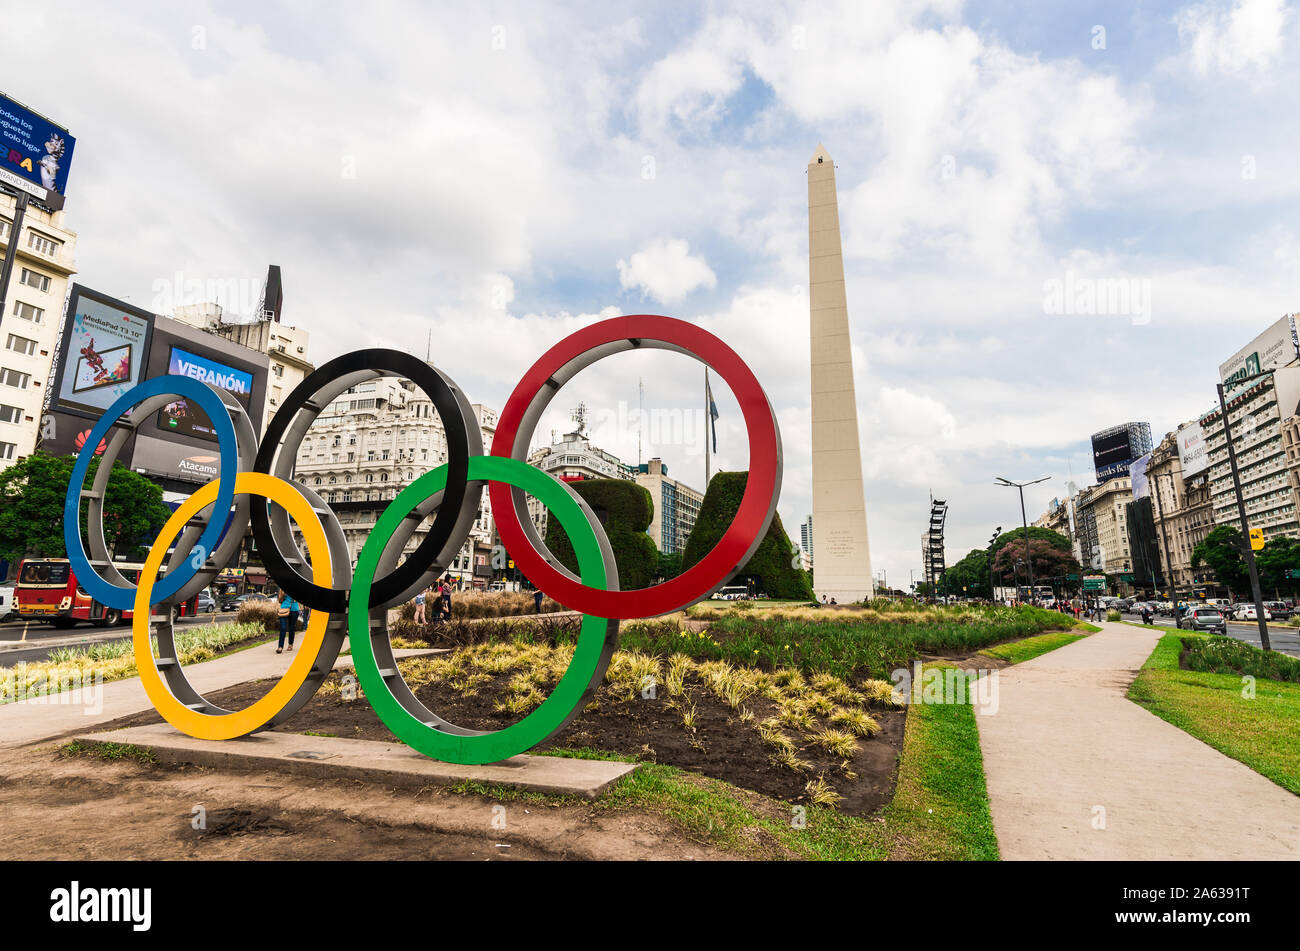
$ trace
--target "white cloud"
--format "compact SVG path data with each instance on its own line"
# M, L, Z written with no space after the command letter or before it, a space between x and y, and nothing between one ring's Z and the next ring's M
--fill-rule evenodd
M692 256L689 252L689 243L683 239L657 239L630 256L630 260L619 260L617 264L621 286L626 289L640 288L646 294L667 305L677 304L699 287L716 287L716 276L702 256Z
M1283 29L1288 15L1285 0L1239 0L1230 10L1214 3L1199 4L1181 11L1175 18L1180 37L1187 46L1192 67L1199 75L1206 75L1212 70L1228 73L1239 73L1251 67L1258 70L1267 70L1279 55L1283 45Z

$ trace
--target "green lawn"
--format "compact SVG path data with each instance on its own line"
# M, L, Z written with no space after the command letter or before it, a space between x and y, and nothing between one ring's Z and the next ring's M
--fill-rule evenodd
M1186 632L1163 635L1127 695L1158 716L1296 794L1300 794L1300 684L1259 678L1254 681L1255 697L1243 697L1243 679L1240 675L1181 670L1178 665Z
M1041 655L1081 639L1087 635L1068 632L1053 632L981 650L980 654L1006 660L1012 664L1017 664Z

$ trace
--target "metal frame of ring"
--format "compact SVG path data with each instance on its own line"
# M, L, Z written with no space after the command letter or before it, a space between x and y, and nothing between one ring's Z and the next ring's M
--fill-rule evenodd
M219 391L189 377L169 375L143 381L117 399L94 426L84 444L95 448L114 426L120 430L106 449L97 471L95 485L87 492L83 486L94 452L80 453L72 472L64 510L64 537L68 558L85 591L106 607L122 610L132 607L135 592L112 563L103 537L102 504L113 464L127 434L176 397L194 400L210 419L216 431L222 472L237 471L239 446L234 422ZM225 530L234 496L233 482L223 483L197 539L188 538L189 549L178 547L155 603L169 601L202 570ZM90 497L88 524L96 557L92 562L86 555L80 532L80 501ZM194 547L202 547L206 556L197 565L184 561ZM98 572L102 567L118 584L106 579ZM130 422L120 419L134 407ZM244 445L251 448L254 442L246 438Z
M284 722L311 698L332 669L346 635L346 617L313 611L300 647L289 668L269 693L253 704L238 711L227 711L201 696L188 681L174 652L153 659L148 620L153 582L169 542L198 508L219 491L216 483L208 483L186 500L166 523L147 556L135 597L133 632L134 655L144 689L157 710L176 728L201 739L229 739L248 735ZM235 493L275 498L298 522L309 550L329 550L329 557L320 560L322 579L328 584L340 563L347 567L346 547L333 545L320 521L317 505L293 484L259 472L240 472L233 480Z
M648 588L625 591L596 591L581 584L547 548L528 515L525 492L499 483L490 483L489 492L498 532L520 571L553 598L571 608L604 617L624 619L660 615L677 611L712 594L746 564L766 535L778 503L782 473L782 449L777 420L765 392L742 359L720 339L687 321L656 315L631 315L604 320L569 335L545 353L523 376L499 417L492 454L526 460L530 441L540 417L559 389L581 370L614 353L643 348L665 349L686 354L710 366L730 385L745 418L750 444L749 476L739 509L716 547L682 575Z
M386 610L367 608L365 599L353 599L349 606L350 643L358 681L373 709L394 735L413 748L436 759L465 764L495 763L527 750L563 729L586 706L603 677L617 644L619 621L585 615L570 666L548 698L524 719L498 731L479 731L457 726L429 711L410 689L402 677L393 654L386 623ZM569 534L578 559L581 576L603 587L618 588L617 570L609 540L589 506L570 487L526 463L498 456L474 456L469 459L469 479L516 485L540 500ZM394 560L401 548L392 546L392 534L400 529L412 508L441 491L447 477L446 465L420 476L384 510L358 558L354 591L365 590L375 575Z
M317 369L292 391L267 426L254 468L289 480L302 440L319 413L342 392L362 382L395 373L413 381L430 398L442 422L447 440L449 479L446 507L437 507L433 523L420 544L403 563L377 582L371 592L371 606L387 606L404 600L432 582L458 552L479 509L481 482L471 487L466 476L469 456L482 454L482 436L471 405L458 387L438 369L408 354L388 349L368 349L340 356ZM295 566L305 564L290 531L287 514L278 506L258 503L250 510L253 534L269 574L285 590L306 606L335 613L345 613L351 581L350 573L337 576L343 587L324 588L304 579ZM411 523L406 538L420 525L418 520Z

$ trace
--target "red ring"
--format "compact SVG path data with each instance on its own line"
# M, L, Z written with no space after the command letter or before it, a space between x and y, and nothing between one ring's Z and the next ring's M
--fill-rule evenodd
M493 441L492 455L511 456L524 414L535 396L561 368L599 346L621 340L656 340L682 348L707 364L729 384L745 418L750 446L750 468L744 493L734 520L716 546L688 572L649 588L625 591L602 591L573 581L548 564L526 539L508 484L489 482L489 494L500 538L521 572L542 591L571 610L608 619L651 617L680 610L719 586L741 566L753 542L767 531L778 485L779 445L772 409L758 381L740 357L721 340L687 321L656 315L630 315L605 320L571 334L547 351L523 376L501 412Z

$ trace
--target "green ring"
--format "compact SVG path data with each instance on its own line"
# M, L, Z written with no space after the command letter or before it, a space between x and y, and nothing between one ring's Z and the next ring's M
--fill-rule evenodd
M370 637L388 637L386 624L373 634L369 622L369 592L381 553L402 521L421 502L445 488L448 466L443 465L419 477L396 497L379 518L359 555L348 605L348 623L353 660L359 684L379 718L403 743L433 759L460 764L495 763L532 748L563 726L602 671L601 662L608 630L608 620L584 614L574 656L562 679L542 704L520 721L499 731L469 735L448 734L426 724L400 704L379 672ZM601 548L592 527L579 504L562 483L538 469L512 458L496 456L471 456L469 462L468 479L505 482L537 498L559 522L574 546L582 582L605 590L607 580Z

